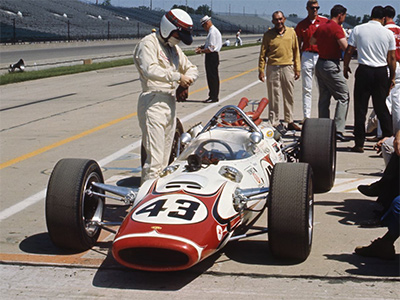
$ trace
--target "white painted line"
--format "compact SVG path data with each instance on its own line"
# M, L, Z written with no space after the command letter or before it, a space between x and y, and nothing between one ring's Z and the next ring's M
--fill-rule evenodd
M47 189L45 189L41 191L10 207L0 212L0 221L2 221L7 218L13 215L38 202L45 198L46 192Z
M43 189L43 190L8 208L0 212L0 222L20 212L30 206L44 199L46 194L47 189ZM198 114L211 109L220 104L230 99L239 94L245 90L261 82L258 80L250 84L225 97L218 102L210 104L199 110L189 115L182 118L181 121L184 122L191 119ZM136 149L140 147L142 141L137 141L133 143L104 158L98 162L100 166L104 166L131 151Z
M180 119L183 122L185 122L192 119L194 116L215 107L228 100L229 100L237 95L241 93L245 90L252 87L257 84L262 82L258 80L246 86L241 89L237 90L236 92L232 93L221 99L220 100L219 102L214 102L216 103L209 104L205 107L191 114Z
M104 166L113 161L124 155L129 152L134 150L140 147L141 143L141 140L139 140L127 146L108 156L102 159L98 162L100 166Z

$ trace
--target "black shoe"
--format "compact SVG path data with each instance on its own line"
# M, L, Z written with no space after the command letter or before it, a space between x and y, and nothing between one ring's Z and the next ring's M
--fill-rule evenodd
M378 142L383 138L381 137L376 137L378 136L374 137L366 138L367 141L372 142Z
M287 127L289 131L290 130L301 131L301 128L293 122L291 123L289 123Z
M378 181L368 185L359 185L357 188L363 195L371 197L375 197L379 196L379 181Z
M349 138L344 136L343 133L339 132L337 132L336 135L336 140L343 142L349 141Z
M213 99L209 98L205 100L204 99L203 103L212 103L220 101L217 99Z
M354 152L360 153L364 153L364 151L363 147L359 146L353 146L355 147L349 148L349 151Z
M390 260L394 260L396 257L394 246L393 244L387 241L386 242L383 238L379 238L374 241L368 246L363 246L365 247L360 246L356 247L355 252L358 255L368 257L375 257Z

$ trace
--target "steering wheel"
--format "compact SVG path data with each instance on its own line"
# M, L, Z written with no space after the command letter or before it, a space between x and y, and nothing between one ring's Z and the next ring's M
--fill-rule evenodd
M199 155L201 158L205 153L209 152L209 151L205 149L205 146L210 143L217 143L223 145L228 151L231 159L232 157L233 159L234 155L232 148L229 145L229 144L223 141L214 139L210 139L205 141L200 144L195 152L195 154Z

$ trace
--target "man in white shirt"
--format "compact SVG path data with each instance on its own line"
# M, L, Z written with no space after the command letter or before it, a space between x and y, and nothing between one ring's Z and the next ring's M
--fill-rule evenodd
M317 0L308 0L306 6L308 14L307 17L297 24L295 29L298 39L301 55L301 72L302 88L303 110L303 114L304 120L311 117L312 95L313 78L315 73L315 68L319 57L318 46L310 44L310 39L320 25L325 23L329 20L325 17L317 15L320 7Z
M393 32L395 38L396 46L395 57L396 55L396 65L395 86L392 88L388 99L391 105L392 114L393 128L395 134L400 128L400 26L396 25L394 21L396 14L395 9L391 6L387 6L384 8L385 16L385 27Z
M211 17L205 15L200 21L202 26L208 33L206 40L204 45L195 49L196 54L205 53L205 64L207 81L209 89L209 98L204 101L204 103L210 103L219 101L219 93L220 85L218 69L219 63L219 52L222 47L222 37L220 31L212 24Z
M395 54L396 47L393 33L384 27L384 8L381 6L375 6L372 11L371 16L371 20L367 23L356 26L350 35L344 58L344 75L346 79L350 71L349 65L352 54L357 48L359 65L355 74L354 101L354 111L355 119L354 126L355 146L349 150L353 152L364 152L365 128L366 115L370 96L372 96L373 106L381 125L383 137L389 137L393 135L391 116L386 105L386 98L389 93L390 88L394 86L395 80L396 59ZM387 75L387 66L390 72L389 79Z
M240 36L241 32L241 29L240 28L236 34L236 39L235 46L242 46L242 40Z

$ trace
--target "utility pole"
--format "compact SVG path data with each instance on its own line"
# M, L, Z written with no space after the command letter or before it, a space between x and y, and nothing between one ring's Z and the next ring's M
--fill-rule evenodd
M13 22L13 44L17 43L16 42L16 20L14 17Z

